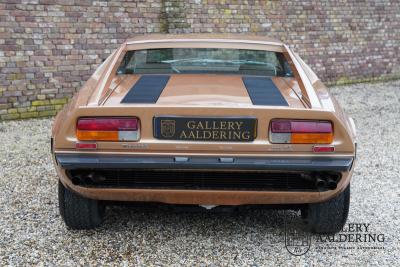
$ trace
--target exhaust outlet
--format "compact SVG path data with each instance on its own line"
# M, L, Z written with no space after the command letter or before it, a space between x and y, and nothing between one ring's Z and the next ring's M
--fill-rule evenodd
M337 187L337 182L334 180L330 178L329 180L328 178L328 182L327 185L328 189L333 190L335 190Z
M92 184L90 185L95 184L101 182L103 182L105 179L106 178L101 175L94 173L96 172L92 172L90 173L86 176L84 180L86 184Z
M317 178L315 182L315 184L318 189L322 189L326 188L326 181L320 178Z
M84 181L86 185L90 185L94 183L93 176L94 178L94 173L89 173L89 174L85 176Z
M337 183L339 181L340 177L340 175L338 174L332 174L331 177L331 179Z
M71 179L72 183L75 185L81 185L82 183L82 181L81 176L73 176Z
M81 176L83 175L74 175L71 179L72 184L77 185L81 185L85 183L85 179Z
M315 186L318 190L322 191L329 190L335 190L337 187L338 182L339 182L341 177L340 174L334 173L318 173L314 175L314 180Z

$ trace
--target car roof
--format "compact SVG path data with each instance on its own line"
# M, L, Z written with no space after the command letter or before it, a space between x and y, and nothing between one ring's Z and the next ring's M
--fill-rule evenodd
M215 41L216 42L223 40L228 42L230 41L234 42L236 41L254 43L268 43L274 45L282 46L283 44L282 42L276 39L265 36L260 35L248 34L145 34L135 36L127 40L126 44L129 44L137 42L143 42L172 41L194 41L198 40L211 42Z

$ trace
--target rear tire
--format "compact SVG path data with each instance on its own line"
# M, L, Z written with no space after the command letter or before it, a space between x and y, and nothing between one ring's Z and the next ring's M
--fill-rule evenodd
M348 215L350 203L350 183L345 190L341 193L335 197L325 202L308 204L306 208L302 210L302 215L311 232L316 233L324 234L337 233L342 229L346 222Z
M60 214L68 228L75 230L84 230L93 229L102 224L103 218L104 218L105 206L97 200L89 199L78 195L67 188L59 181L58 190L59 208Z

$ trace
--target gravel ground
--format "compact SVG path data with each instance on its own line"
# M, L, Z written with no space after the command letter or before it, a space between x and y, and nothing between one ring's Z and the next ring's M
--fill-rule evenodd
M283 219L287 212L283 211L251 209L231 213L215 212L173 212L168 209L150 206L146 209L123 206L114 206L109 209L105 223L100 229L91 231L68 231L58 214L57 193L57 178L50 159L49 146L51 119L39 119L20 121L0 122L0 265L101 265L105 264L146 265L276 265L346 265L350 266L371 265L398 265L400 250L400 196L399 180L400 166L400 80L385 83L363 84L332 88L332 91L355 121L358 129L358 161L352 183L351 206L348 223L370 223L369 233L384 234L384 242L366 243L340 243L348 249L321 249L314 240L308 253L303 256L293 256L284 248ZM380 249L359 249L359 245L384 247ZM324 248L335 247L338 243L320 244Z

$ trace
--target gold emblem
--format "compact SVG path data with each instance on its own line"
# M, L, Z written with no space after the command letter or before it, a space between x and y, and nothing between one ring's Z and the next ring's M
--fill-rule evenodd
M175 132L175 120L161 120L161 135L166 138L170 138L174 136Z

